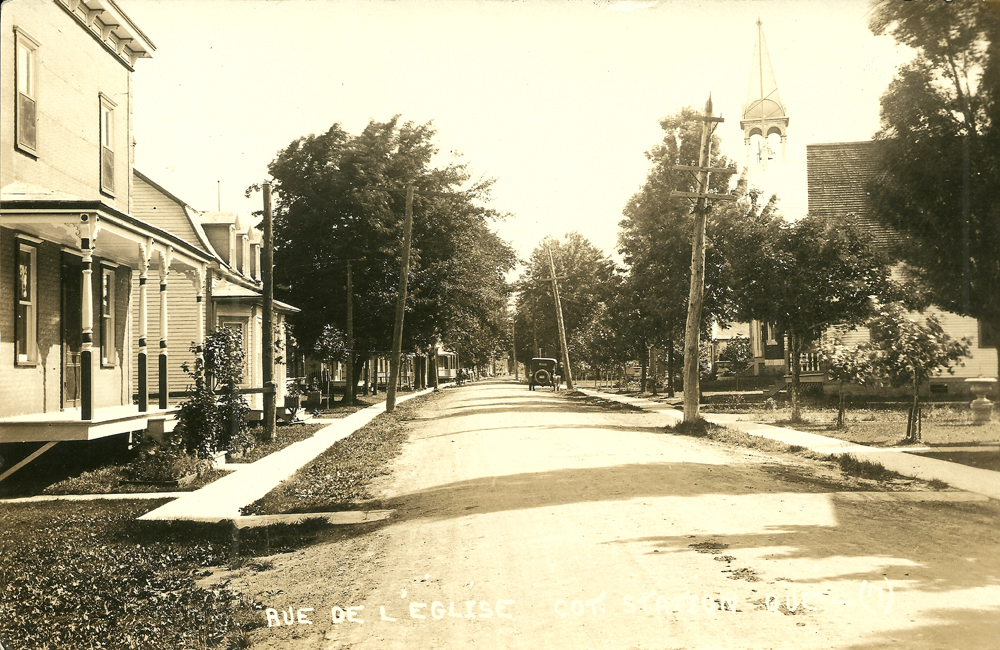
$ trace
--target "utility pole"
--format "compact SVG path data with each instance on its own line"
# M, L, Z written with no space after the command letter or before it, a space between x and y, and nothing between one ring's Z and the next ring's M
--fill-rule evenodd
M560 297L551 249L546 242L546 247L548 254L552 285L556 309L557 323L559 332L561 349L567 388L569 390L574 390L572 375L569 359Z
M276 388L273 379L274 374L273 289L273 220L271 202L271 186L266 181L263 186L264 209L263 256L261 273L263 285L262 348L263 384L265 391L263 395L263 432L265 440L273 440L275 436L276 414Z
M347 349L346 368L345 394L344 399L346 405L353 405L355 402L356 383L353 376L354 372L354 351L353 322L353 290L351 261L347 260L347 290L346 345Z
M398 379L401 352L404 314L407 286L412 224L412 207L414 190L412 185L408 185L406 190L404 226L404 236L400 266L400 277L395 320L394 326L392 350L390 354L390 376L388 381L386 403L386 412L392 412L395 405L396 384Z
M706 103L704 117L695 118L703 122L699 162L697 167L675 165L674 169L698 173L698 193L673 191L671 196L682 196L696 200L688 315L686 319L684 369L684 422L693 422L699 420L699 364L700 330L704 293L705 259L705 239L708 208L707 199L717 199L735 201L735 196L709 193L709 173L735 173L735 170L710 168L712 137L713 128L710 124L724 122L722 117L713 117L711 94Z

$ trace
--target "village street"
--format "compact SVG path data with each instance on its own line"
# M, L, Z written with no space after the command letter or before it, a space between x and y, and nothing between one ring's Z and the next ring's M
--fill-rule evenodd
M445 390L420 411L402 455L378 488L392 514L386 523L355 536L273 557L273 567L245 578L241 588L272 609L269 626L252 633L253 648L580 648L994 648L1000 589L996 503L957 491L849 492L837 474L792 454L770 455L662 432L663 416L599 405L595 400L504 381Z

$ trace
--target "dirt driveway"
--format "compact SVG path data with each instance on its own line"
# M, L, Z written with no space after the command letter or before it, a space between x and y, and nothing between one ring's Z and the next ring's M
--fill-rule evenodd
M254 575L243 587L273 609L267 626L253 633L254 648L460 649L465 648L995 648L1000 590L998 506L959 492L850 492L833 477L816 474L811 463L792 456L772 456L663 433L657 415L603 408L582 399L510 383L480 383L446 391L423 409L392 475L378 486L394 516L385 524L274 559L273 568Z

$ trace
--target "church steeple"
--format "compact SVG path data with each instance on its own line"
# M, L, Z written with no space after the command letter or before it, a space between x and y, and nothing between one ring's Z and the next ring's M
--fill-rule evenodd
M759 134L762 138L762 148L758 155L758 161L764 163L774 155L767 146L767 136L775 132L780 136L782 147L782 160L785 160L786 134L789 119L780 100L777 85L764 38L761 19L757 19L758 31L751 68L748 96L740 124L744 131L744 136L747 153L747 165L750 161L750 138Z

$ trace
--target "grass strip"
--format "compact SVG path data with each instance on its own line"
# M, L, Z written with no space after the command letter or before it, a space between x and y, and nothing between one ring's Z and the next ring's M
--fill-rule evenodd
M326 427L330 423L320 422L306 422L290 425L284 425L276 427L275 439L271 441L260 442L240 457L232 458L227 457L227 463L240 464L252 463L296 443L311 437L319 430Z
M694 422L682 422L665 428L672 433L694 437L707 438L722 444L733 445L753 449L767 453L792 453L814 460L836 464L845 476L884 482L908 478L884 467L881 463L857 458L850 454L817 454L802 446L788 444L762 436L758 436L700 419ZM934 480L926 483L932 489L944 489L948 484Z
M368 424L333 445L262 498L241 509L242 515L324 512L351 509L359 502L374 498L369 484L374 478L389 473L389 464L401 451L402 443L408 438L405 422L413 417L415 410L437 396L427 395L397 405L393 413L382 413Z

